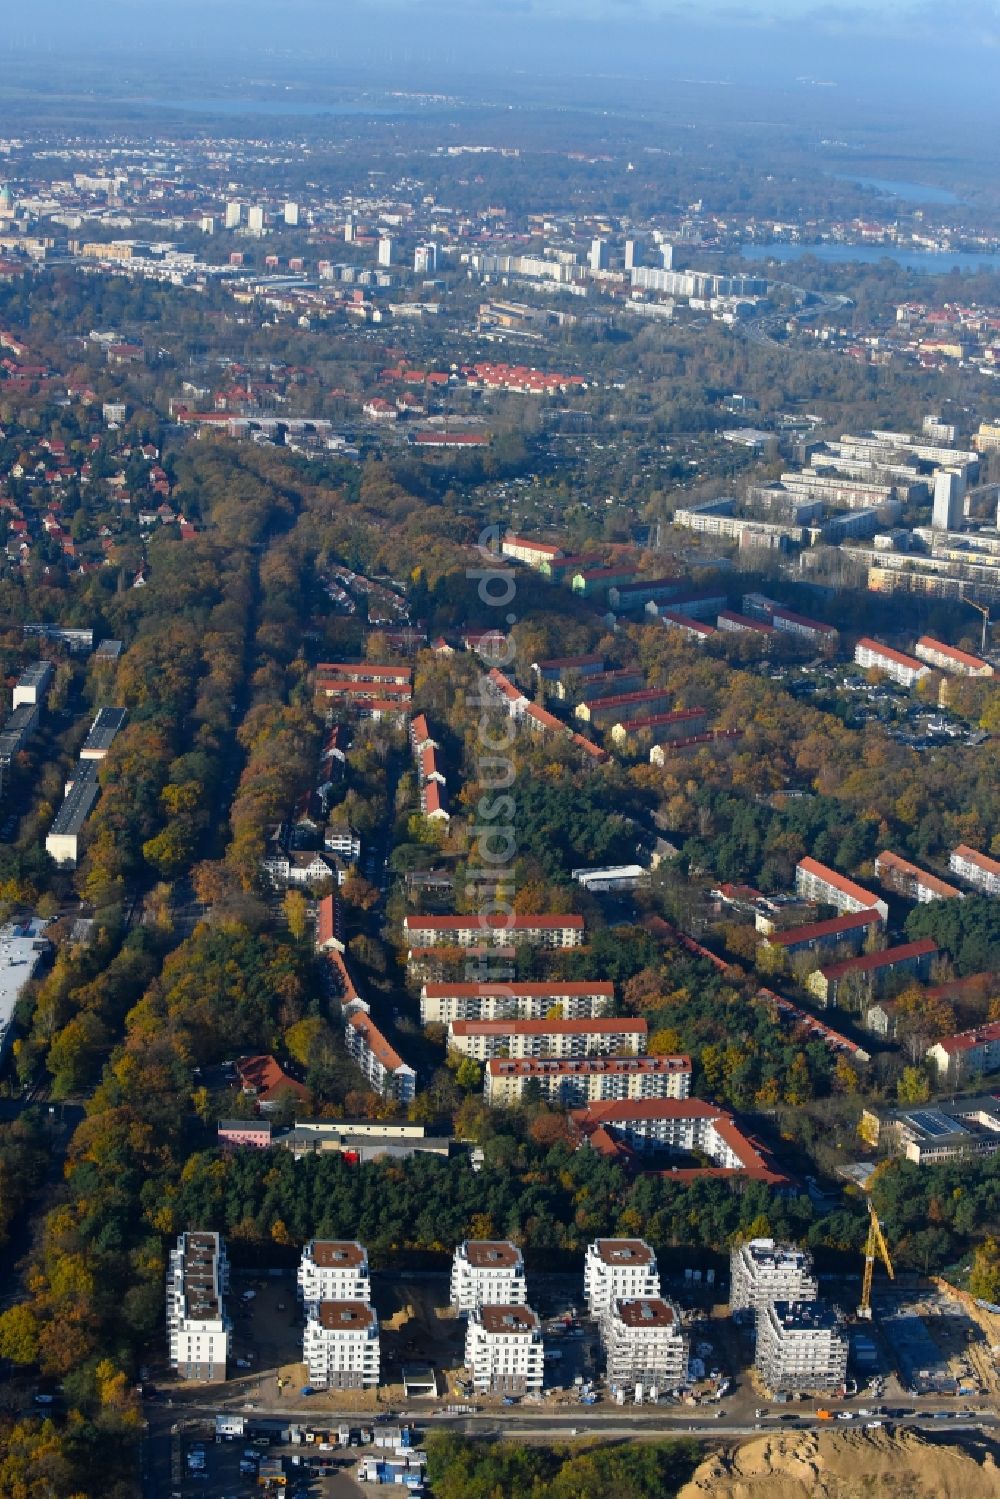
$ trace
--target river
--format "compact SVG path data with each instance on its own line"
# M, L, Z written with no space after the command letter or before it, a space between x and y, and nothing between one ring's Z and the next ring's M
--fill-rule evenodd
M781 263L793 263L809 256L823 262L838 264L858 263L872 265L888 259L906 269L929 274L946 274L957 268L961 272L1000 271L1000 253L952 252L934 252L902 249L890 246L857 245L823 242L813 244L797 243L742 244L739 252L745 260L758 262L772 260Z

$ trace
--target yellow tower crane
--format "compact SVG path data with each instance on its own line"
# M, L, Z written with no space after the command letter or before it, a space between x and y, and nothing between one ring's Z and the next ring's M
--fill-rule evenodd
M991 622L990 617L990 611L989 607L980 604L963 594L963 601L978 612L983 616L981 648L984 655L986 651L988 642L988 628Z
M862 1319L870 1320L872 1315L871 1306L871 1294L875 1257L880 1258L890 1279L894 1279L894 1273L886 1242L874 1207L870 1201L868 1205L870 1217L869 1230L865 1247L865 1262L863 1275L861 1299L857 1311L857 1316Z

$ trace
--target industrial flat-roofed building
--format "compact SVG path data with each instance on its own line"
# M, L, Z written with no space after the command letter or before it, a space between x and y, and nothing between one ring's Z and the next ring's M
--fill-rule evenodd
M510 1241L467 1240L456 1247L453 1257L450 1284L450 1304L457 1313L464 1314L483 1304L523 1304L528 1300L523 1258L520 1249Z
M214 1381L225 1380L227 1359L230 1348L231 1322L225 1310L224 1297L228 1290L229 1268L223 1241L216 1232L187 1232L181 1234L169 1256L166 1286L166 1317L171 1367L184 1379Z
M67 784L66 797L56 816L46 837L46 850L56 864L63 866L76 866L79 853L79 835L99 794L95 765L82 762L75 768L73 780Z
M303 1247L297 1277L299 1295L308 1314L323 1302L370 1302L371 1293L367 1249L356 1241L313 1239Z
M892 1111L882 1114L872 1108L863 1111L859 1132L870 1146L903 1156L916 1165L936 1165L958 1159L970 1159L996 1154L1000 1149L1000 1099L991 1095L978 1095L922 1107Z
M126 708L107 707L101 709L96 716L86 739L80 751L80 760L99 761L105 759L115 738L124 725L127 717Z
M592 1019L607 1012L614 1003L614 985L609 982L587 981L559 981L551 983L526 983L513 980L506 984L470 983L427 983L422 986L420 1002L421 1025L433 1023L448 1024L454 1020L542 1019L554 1012L567 1019Z
M43 934L48 923L41 918L33 917L24 921L5 926L0 931L0 1063L12 1038L14 1014L18 1000L27 983L33 978L44 955L49 948L49 943Z
M380 1375L380 1343L378 1318L374 1308L365 1300L323 1301L309 1313L303 1335L303 1360L307 1367L309 1384L317 1389L362 1389L378 1387Z
M450 1049L483 1062L496 1057L527 1058L535 1057L568 1058L595 1055L637 1055L645 1051L648 1029L645 1019L605 1017L595 1019L485 1020L455 1020L449 1024L448 1043Z
M848 1352L848 1341L832 1308L821 1301L804 1302L777 1301L759 1308L757 1312L757 1342L755 1367L765 1387L774 1394L804 1392L833 1393L845 1386Z
M584 1292L591 1316L598 1317L609 1309L617 1298L638 1298L659 1297L660 1283L655 1254L650 1245L640 1239L606 1238L596 1240L588 1245L584 1265Z
M625 1099L682 1099L688 1097L691 1080L691 1059L685 1056L629 1056L613 1057L490 1059L486 1065L484 1096L490 1106L515 1106L529 1086L536 1088L547 1101L567 1106Z
M813 1256L793 1245L777 1243L772 1238L756 1238L733 1247L731 1254L730 1309L761 1308L774 1301L802 1302L815 1300L819 1286L813 1271Z
M606 1359L607 1380L613 1388L641 1385L659 1389L670 1388L684 1382L687 1376L688 1346L682 1327L680 1312L673 1302L656 1295L633 1298L615 1298L600 1318L600 1336Z
M465 1367L470 1372L476 1394L491 1393L520 1395L540 1392L543 1384L544 1348L539 1318L533 1310L522 1304L491 1304L478 1306L470 1312L466 1334Z

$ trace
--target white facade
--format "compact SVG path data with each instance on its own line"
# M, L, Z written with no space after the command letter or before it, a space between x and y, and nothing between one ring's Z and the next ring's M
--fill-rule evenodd
M369 1302L371 1297L367 1250L355 1241L312 1240L305 1245L301 1256L297 1279L299 1296L307 1313L316 1309L321 1302L334 1301Z
M170 1364L182 1379L214 1381L225 1380L227 1359L230 1350L231 1322L225 1310L224 1297L228 1290L229 1268L223 1241L217 1233L191 1232L181 1234L169 1257L166 1284L166 1316Z
M465 1366L471 1375L476 1393L524 1394L541 1392L544 1369L544 1347L539 1320L535 1312L523 1304L481 1306L470 1313L466 1335Z
M965 845L958 845L949 855L949 869L965 881L984 893L991 895L1000 895L1000 861L995 860Z
M872 640L862 640L857 645L854 658L856 663L865 669L876 669L903 687L909 687L929 674L930 668L921 662Z
M600 1335L606 1358L608 1383L614 1387L639 1385L669 1388L685 1382L687 1374L688 1346L682 1328L680 1312L674 1304L657 1296L636 1298L616 1298L601 1317Z
M260 234L263 232L265 221L264 209L259 206L251 206L248 211L248 228L251 233Z
M755 1367L765 1387L773 1393L820 1392L836 1392L845 1385L848 1353L848 1342L833 1311L823 1303L812 1301L803 1303L785 1302L770 1303L757 1311L757 1341Z
M491 916L476 917L407 915L403 921L403 936L410 947L431 947L439 944L461 946L489 945L504 946L521 944L560 948L581 946L584 938L584 922L580 916Z
M752 1307L756 1309L775 1301L808 1302L816 1299L818 1287L813 1271L812 1256L792 1245L780 1244L769 1238L756 1238L733 1248L731 1254L730 1309L734 1310Z
M384 236L379 239L377 257L378 265L384 267L388 267L392 265L393 257L394 243L391 237Z
M598 1239L587 1246L584 1268L584 1292L591 1317L598 1317L610 1310L618 1299L659 1298L660 1284L655 1255L651 1247L644 1241L637 1239Z
M529 1085L537 1089L545 1099L565 1107L611 1101L685 1099L690 1095L691 1062L689 1057L679 1056L661 1057L632 1056L628 1057L590 1057L571 1059L536 1058L518 1059L495 1058L487 1063L484 1087L485 1102L494 1107L516 1106Z
M931 526L936 530L949 531L958 530L961 526L963 516L966 487L964 469L939 469L935 475Z
M307 1367L309 1384L317 1389L360 1389L377 1387L380 1375L380 1347L378 1318L374 1309L365 1301L328 1301L320 1303L308 1317L303 1336L303 1360Z
M395 1097L401 1104L408 1104L416 1094L416 1072L406 1064L364 1010L359 1007L345 1017L344 1041L347 1051L363 1072L374 1090L382 1095Z
M231 201L226 204L225 219L225 226L227 230L232 230L240 227L242 217L242 204L237 201Z
M299 206L297 202L289 201L284 204L284 221L287 226L294 227L298 226L300 217Z
M523 1259L520 1251L511 1241L464 1241L454 1252L450 1285L450 1304L457 1313L465 1314L482 1305L524 1305L527 1301L527 1290Z
M645 1051L649 1024L643 1019L601 1017L595 1020L572 1019L558 1020L455 1020L449 1024L448 1048L479 1061L500 1057L524 1058L547 1057L560 1059L598 1055L638 1055Z
M421 1024L449 1024L455 1020L540 1019L556 1012L564 1019L592 1019L606 1013L614 1003L614 986L610 983L569 982L549 984L518 983L513 981L507 984L447 983L425 983L421 991L420 1008Z

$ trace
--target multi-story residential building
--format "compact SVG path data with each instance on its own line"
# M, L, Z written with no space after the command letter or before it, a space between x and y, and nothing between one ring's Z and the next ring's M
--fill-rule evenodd
M618 693L591 701L580 702L574 709L574 716L598 728L608 726L620 721L649 716L669 710L671 694L664 689L643 689L626 693Z
M871 908L852 912L821 922L814 922L780 931L772 930L761 942L760 947L782 952L788 958L806 952L843 948L858 953L869 933L880 929L883 920L877 910Z
M303 1335L303 1360L306 1365L309 1384L316 1389L364 1389L377 1387L380 1376L380 1343L378 1318L374 1308L366 1301L322 1301L309 1312Z
M706 1170L716 1178L725 1172L765 1182L781 1190L788 1185L788 1178L773 1166L765 1149L739 1129L733 1117L716 1105L688 1097L598 1102L572 1112L570 1121L591 1147L614 1159L653 1150L688 1155L699 1153L709 1158L713 1166L671 1168L671 1178L680 1181L693 1180Z
M979 453L1000 452L1000 422L991 423L983 421L980 425L977 433L973 438L973 446Z
M978 678L991 678L994 674L994 669L991 664L971 654L938 641L926 635L919 639L914 649L915 656L933 667L950 674Z
M774 626L761 620L729 610L722 610L717 617L717 627L721 632L728 633L748 634L769 644L776 632Z
M962 893L955 887L888 850L878 853L875 863L875 873L883 885L908 899L921 903L928 903L934 900L959 897Z
M360 1006L345 1016L344 1040L347 1051L364 1073L372 1087L383 1096L393 1096L400 1104L407 1104L413 1099L416 1089L416 1074L413 1068L404 1063L399 1054Z
M564 555L563 548L556 544L522 537L509 533L502 538L500 550L502 555L522 562L531 567L538 568L542 563Z
M776 1301L758 1309L755 1367L765 1387L774 1394L811 1393L834 1393L845 1386L848 1352L848 1342L835 1311L825 1303L813 1300L805 1302Z
M803 898L834 906L841 914L875 909L884 923L888 918L888 904L853 881L806 855L796 866L796 893Z
M617 613L637 612L645 609L648 603L666 603L685 591L685 581L679 577L672 578L639 579L629 584L611 588L608 597L610 609Z
M704 733L707 726L707 714L705 709L692 708L635 717L630 714L611 724L610 737L615 744L621 745L630 738L640 738L655 744L662 744Z
M780 1244L769 1238L756 1238L735 1246L731 1252L730 1309L760 1308L775 1301L808 1302L816 1299L819 1287L813 1271L813 1259L809 1253L789 1244Z
M323 1302L370 1302L371 1296L367 1249L355 1241L315 1240L306 1243L302 1251L297 1278L299 1295L307 1314Z
M682 1099L689 1095L691 1080L691 1059L685 1056L592 1057L573 1059L534 1058L521 1060L496 1058L486 1063L484 1099L492 1107L515 1107L529 1086L537 1090L548 1102L567 1107L613 1100Z
M660 1293L660 1283L655 1254L650 1245L640 1239L613 1238L596 1240L588 1245L584 1265L584 1293L591 1317L597 1317L610 1309L616 1299L658 1297Z
M224 1298L229 1287L229 1267L223 1240L215 1232L187 1232L181 1234L169 1256L166 1284L166 1315L170 1364L182 1379L214 1381L225 1380L231 1336L231 1322L225 1310Z
M523 1258L520 1249L510 1241L466 1240L454 1250L450 1284L450 1304L457 1313L465 1314L482 1305L502 1305L523 1304L527 1302L527 1290Z
M643 690L646 681L640 670L622 668L582 677L575 682L571 679L556 682L554 688L555 696L562 701L567 701L572 697L575 702L590 702L635 691Z
M614 1003L614 986L611 982L588 981L564 981L552 983L530 983L512 981L507 984L470 983L427 983L422 986L420 1001L420 1024L450 1024L453 1020L543 1019L547 1017L571 1019L592 1019L607 1013Z
M465 1367L470 1372L476 1394L492 1393L518 1395L541 1392L543 1382L544 1347L539 1319L535 1312L523 1304L486 1304L470 1310L465 1344Z
M13 691L12 708L16 709L23 705L37 706L43 702L53 674L53 664L46 660L40 660L30 664L18 678Z
M931 937L880 951L861 955L819 968L807 977L805 987L824 1005L838 1004L846 991L853 998L869 999L882 991L887 983L904 975L925 980L929 975L931 962L939 949Z
M928 1049L927 1056L936 1069L941 1082L957 1083L971 1076L1000 1069L1000 1021L993 1022L942 1038Z
M641 1385L663 1390L685 1382L688 1364L688 1344L682 1328L680 1312L674 1303L657 1295L634 1298L615 1298L600 1318L600 1336L606 1359L607 1380L613 1389Z
M900 685L908 688L929 674L931 668L923 662L865 636L857 643L854 658L855 662L865 669L877 670Z
M597 1019L481 1020L454 1020L449 1025L448 1044L451 1049L481 1062L501 1056L516 1059L539 1057L572 1058L593 1055L637 1055L645 1052L648 1030L646 1019L601 1017Z
M584 919L578 915L519 915L490 914L478 916L442 916L408 915L403 919L403 937L410 948L431 947L442 944L466 947L480 944L497 946L520 945L566 948L581 946L584 934Z
M966 845L958 845L949 855L949 867L951 871L983 893L991 895L1000 895L1000 862L977 851Z
M759 618L772 625L777 632L799 636L818 645L835 645L839 637L838 632L834 627L786 609L774 601L759 593L750 593L743 596L742 611L744 615Z
M531 670L540 680L549 683L561 682L573 675L584 677L604 674L604 657L598 653L559 658L554 658L531 663Z

